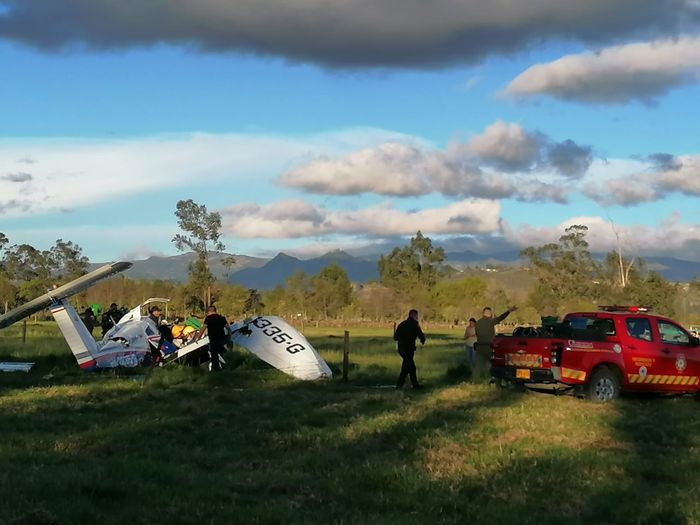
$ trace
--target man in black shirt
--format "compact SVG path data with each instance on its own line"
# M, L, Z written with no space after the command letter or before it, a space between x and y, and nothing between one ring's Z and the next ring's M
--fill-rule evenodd
M225 346L229 342L230 334L230 330L228 320L223 316L218 314L215 306L210 306L207 311L207 315L203 323L203 325L196 339L200 339L206 330L208 332L209 342L210 369L213 371L221 370L221 356L226 350Z
M398 352L402 359L402 365L396 388L400 390L403 386L407 375L410 377L413 388L418 389L422 387L418 382L416 372L416 366L414 360L414 356L416 349L416 339L420 340L423 345L425 342L425 336L420 327L418 320L418 311L413 309L409 311L408 318L400 323L395 330L394 335L394 340L397 341Z
M102 315L101 324L102 331L104 336L111 328L117 324L122 317L122 313L118 308L116 303L112 303L108 311L107 311Z

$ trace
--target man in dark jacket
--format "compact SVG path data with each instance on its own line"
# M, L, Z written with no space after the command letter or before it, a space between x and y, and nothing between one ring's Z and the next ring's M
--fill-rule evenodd
M491 307L485 307L481 318L477 320L475 330L477 339L475 345L476 357L473 375L473 380L484 380L490 376L491 360L491 344L495 336L495 327L499 324L512 312L518 309L516 306L512 306L503 313L494 318Z
M101 321L101 325L103 336L113 327L117 324L122 317L122 315L116 303L112 303L108 311L104 312Z
M413 309L408 313L408 318L400 323L396 328L394 334L394 340L397 341L398 352L402 359L402 365L396 388L400 390L403 386L407 375L409 376L414 389L422 388L417 379L416 366L414 360L414 356L416 349L416 339L419 339L423 345L426 339L424 334L420 327L418 320L418 311Z
M208 307L207 314L196 340L202 337L204 332L208 332L209 342L210 370L215 371L221 370L222 366L222 362L221 355L226 352L226 345L230 339L230 328L227 319L223 316L217 313L216 307L212 305Z

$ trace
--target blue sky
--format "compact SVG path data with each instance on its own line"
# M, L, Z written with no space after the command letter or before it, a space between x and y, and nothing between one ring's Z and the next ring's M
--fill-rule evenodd
M599 2L522 0L503 10L471 0L437 2L430 11L395 16L397 0L377 1L368 17L366 2L303 0L298 12L278 0L251 2L149 2L150 8L94 0L90 5L74 0L47 5L39 0L0 0L0 108L0 228L12 241L47 248L59 237L74 241L95 261L176 253L170 240L176 232L175 203L186 197L222 213L228 251L266 256L281 250L308 256L336 248L350 249L401 241L418 229L437 239L476 239L483 245L521 247L556 239L568 223L587 223L594 249L609 250L619 241L628 254L668 254L700 262L700 218L696 201L700 192L700 46L697 3L689 0ZM328 20L343 20L345 27L333 28ZM42 21L56 20L50 31Z

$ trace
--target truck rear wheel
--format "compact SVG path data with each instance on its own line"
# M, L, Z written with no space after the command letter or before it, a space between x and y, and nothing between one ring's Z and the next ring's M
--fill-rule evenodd
M597 402L607 402L615 400L619 395L621 387L620 380L615 371L606 366L602 366L594 371L587 386L587 397L591 400Z

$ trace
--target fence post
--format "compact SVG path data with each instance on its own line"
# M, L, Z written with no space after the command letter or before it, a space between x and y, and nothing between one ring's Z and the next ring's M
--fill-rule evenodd
M26 343L27 327L27 322L26 317L23 321L22 330L22 343L24 344Z
M344 340L343 363L343 382L347 382L348 377L349 357L350 336L350 332L346 330L344 333Z

